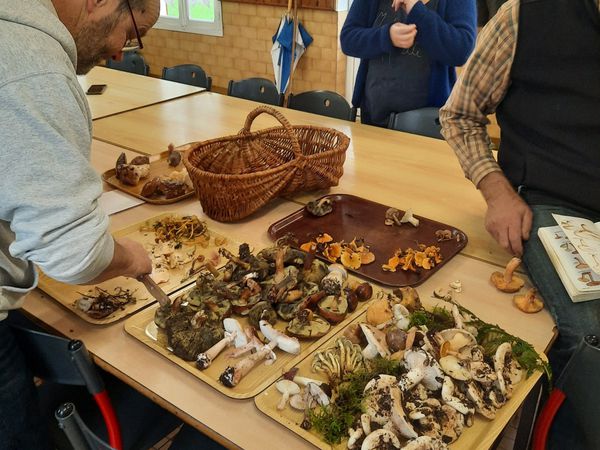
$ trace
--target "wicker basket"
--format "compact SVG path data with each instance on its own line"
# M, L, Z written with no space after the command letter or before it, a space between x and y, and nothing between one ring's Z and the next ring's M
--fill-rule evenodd
M338 130L315 126L292 126L281 113L267 106L261 106L250 112L243 128L237 135L196 143L185 153L184 162L204 211L210 218L224 222L239 220L253 213L273 198L299 191L321 189L336 185L342 175L345 155L350 139ZM283 126L250 132L252 121L262 113L268 113L276 118Z

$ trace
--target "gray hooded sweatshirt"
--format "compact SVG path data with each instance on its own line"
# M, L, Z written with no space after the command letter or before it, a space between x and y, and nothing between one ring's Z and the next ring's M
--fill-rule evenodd
M95 278L107 267L113 257L114 243L108 231L108 219L97 203L102 191L101 181L89 162L91 143L91 117L86 98L76 78L76 48L72 36L60 21L50 0L0 0L0 284L0 320L6 317L7 310L19 307L23 296L37 285L38 279L34 264L49 276L62 282L80 284Z

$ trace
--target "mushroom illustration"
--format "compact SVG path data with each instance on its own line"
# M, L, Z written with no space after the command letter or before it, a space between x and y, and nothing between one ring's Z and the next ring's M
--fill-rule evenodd
M282 395L281 399L277 406L277 410L283 410L285 407L290 396L291 395L300 394L300 388L295 382L288 380L284 379L279 381L275 385L277 389Z
M383 357L389 356L390 352L386 342L386 337L383 332L368 324L361 323L360 326L368 343L366 347L362 350L362 354L365 359L372 359L379 355Z
M408 209L403 216L400 221L402 223L409 223L415 227L418 227L420 222L417 218L413 216L413 214L412 209Z
M503 273L498 271L492 273L490 279L493 285L499 290L503 292L511 293L518 292L524 284L524 280L517 276L513 275L513 273L520 264L522 260L514 256L507 264Z
M521 311L528 313L535 313L540 311L543 309L544 305L543 301L536 295L538 291L534 288L530 288L525 295L516 295L512 298L515 304Z
M575 256L574 258L577 263L575 266L576 269L588 269L589 267L589 265L583 261L582 260L580 256Z

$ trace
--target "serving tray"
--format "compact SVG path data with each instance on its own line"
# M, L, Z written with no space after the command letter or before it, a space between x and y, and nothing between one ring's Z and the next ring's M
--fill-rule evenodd
M217 380L226 367L235 364L239 359L228 358L226 354L227 350L217 357L207 369L203 370L197 369L193 362L186 361L178 357L150 336L154 327L153 323L154 315L158 305L148 308L129 318L125 323L126 332L171 361L228 397L238 399L245 399L254 397L279 378L282 373L296 365L328 340L330 335L343 327L359 315L367 306L369 301L359 303L357 308L353 313L349 313L344 320L336 325L332 325L330 331L321 338L313 340L306 340L300 339L301 349L299 355L292 355L277 349L273 350L278 357L272 365L261 363L255 367L233 388L226 387ZM239 321L242 328L248 325L248 318L234 314L233 317ZM284 331L286 322L278 319L275 328ZM380 290L374 287L373 299ZM188 290L184 289L181 294Z
M466 427L458 440L448 447L452 450L489 449L543 374L537 370L529 378L525 379L515 387L511 399L497 411L495 419L492 421L486 420L476 413L474 423L471 427ZM331 445L322 440L317 432L303 429L299 426L303 420L303 412L294 410L288 405L282 410L277 410L277 405L282 398L274 383L254 399L255 404L260 411L266 415L317 447L324 450L347 450L347 440L343 440L340 444ZM325 376L311 371L312 356L308 356L298 364L298 375L326 381ZM355 323L366 322L366 310L364 312L340 329L325 342L322 349L326 349L332 347L335 340L342 335L346 328ZM439 300L425 299L421 296L424 306L432 307L446 302ZM542 353L542 358L546 359Z
M385 214L389 207L357 196L345 194L323 196L333 201L333 212L321 217L312 216L304 207L272 224L268 231L273 241L289 233L293 234L300 244L307 242L320 233L328 233L337 242L341 241L350 242L356 237L364 238L365 243L375 255L375 261L356 270L348 269L358 275L391 287L416 286L422 283L442 267L467 245L467 237L464 232L452 226L425 217L414 215L420 222L418 227L414 227L410 224L388 226L384 224ZM430 270L418 269L418 272L404 271L398 268L396 272L384 272L381 266L387 263L397 249L416 248L418 244L434 245L439 246L443 261ZM459 238L440 242L435 237L435 231L448 229ZM317 253L318 258L328 261L323 256Z
M133 278L119 277L94 285L85 286L81 285L71 285L59 282L47 276L40 271L39 287L58 302L89 323L98 324L109 324L125 317L147 306L155 301L146 290L142 284ZM76 301L89 291L96 287L112 292L118 287L132 291L138 299L136 303L127 305L122 309L116 311L103 319L96 319L89 316L76 305ZM145 245L154 244L155 232L140 231L141 226L150 225L158 220L174 215L174 213L165 213L131 225L112 234L117 238L126 237ZM191 263L169 270L169 281L159 285L168 295L193 282L195 278L187 279ZM208 229L210 236L209 245L205 248L197 245L195 254L210 257L215 253L220 246L237 251L237 244ZM219 241L220 245L215 245L215 238Z
M101 176L103 180L112 186L128 194L143 200L148 203L161 205L174 203L194 195L194 190L193 186L187 186L187 190L183 195L168 199L163 196L153 197L146 197L141 195L142 189L146 182L151 180L156 177L166 177L174 171L181 171L185 169L182 161L176 168L168 165L168 157L169 151L164 151L157 156L149 156L150 160L150 172L148 176L142 180L135 186L131 186L123 183L116 178L115 168L105 171ZM190 147L190 143L174 148L183 154Z

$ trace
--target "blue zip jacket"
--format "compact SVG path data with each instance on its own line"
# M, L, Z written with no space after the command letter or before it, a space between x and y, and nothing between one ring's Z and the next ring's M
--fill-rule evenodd
M456 80L455 66L463 66L475 46L477 17L475 0L439 0L437 12L430 10L420 1L415 4L407 18L406 24L415 24L417 28L416 40L428 53L431 63L431 70L429 84L429 106L441 107L446 101ZM379 0L354 0L341 32L340 38L342 50L346 55L361 58L352 99L353 106L361 107L369 60L391 52L393 46L389 34L391 24L378 27L372 27L378 12Z

